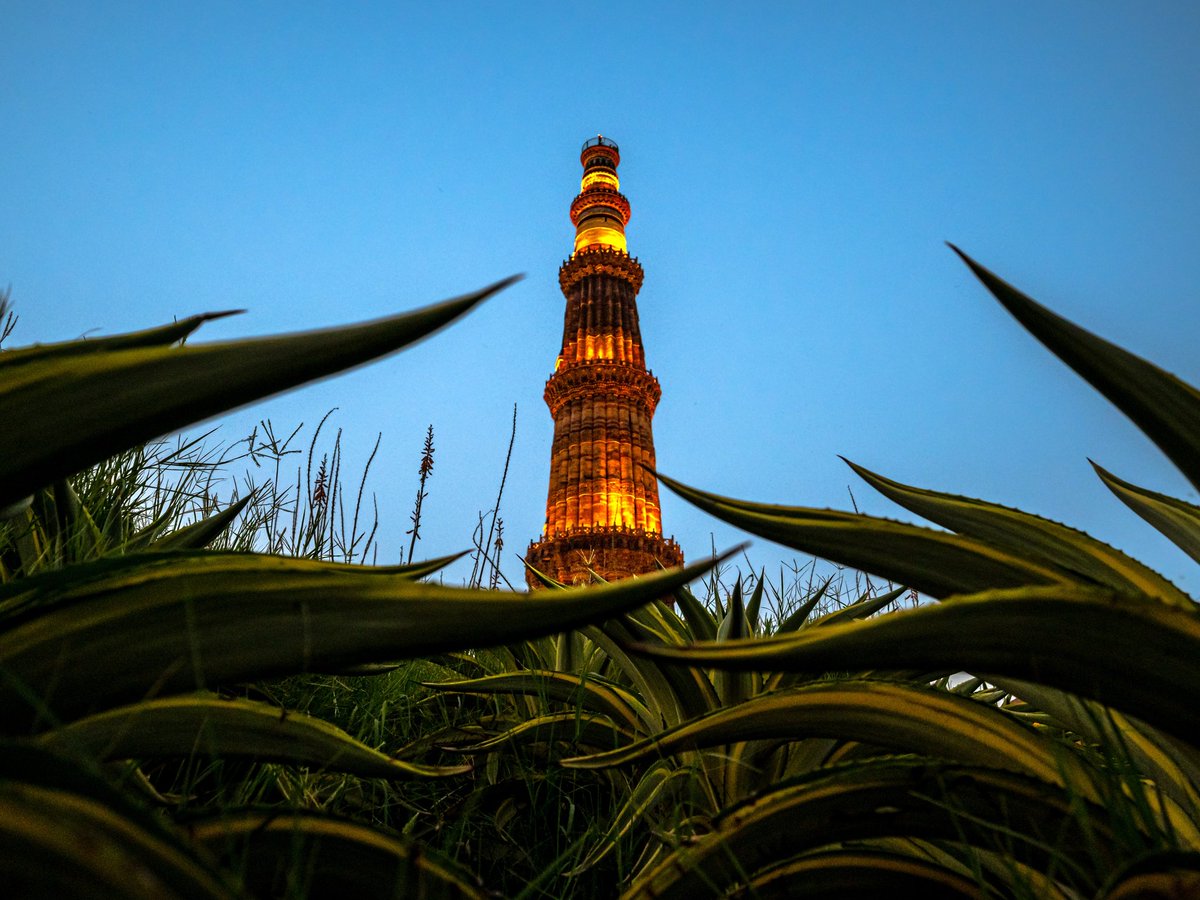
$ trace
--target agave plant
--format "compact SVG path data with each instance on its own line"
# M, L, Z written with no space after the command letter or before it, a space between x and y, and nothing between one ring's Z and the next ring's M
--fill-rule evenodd
M606 809L577 824L570 858L562 861L556 889L560 894L609 893L613 881L649 864L665 850L658 836L666 830L680 837L706 832L720 810L786 777L820 765L835 745L816 730L789 741L768 734L766 741L732 731L707 743L678 742L679 756L661 749L657 739L726 711L748 709L805 677L678 668L628 653L628 645L642 640L677 649L695 640L761 639L769 627L761 613L766 582L760 575L747 597L739 578L724 604L715 592L710 604L702 603L687 587L676 590L673 605L657 601L633 612L550 639L530 641L462 661L474 677L429 682L426 686L440 693L478 700L475 721L426 738L418 747L434 745L476 758L486 756L498 782L510 783L517 794L533 769L564 767L576 781L589 772L601 777L597 789L608 788ZM871 615L895 602L905 589L864 594L847 606L814 616L827 598L830 578L790 613L769 626L775 633L791 633Z
M168 815L150 813L133 798L152 789L135 763L170 758L250 759L393 780L454 777L466 766L425 766L398 760L332 726L261 701L231 698L245 683L302 672L337 670L559 632L626 611L672 591L703 570L704 566L551 597L449 588L419 581L442 562L380 568L204 549L240 511L236 505L168 534L157 520L146 532L132 534L116 519L97 515L105 498L80 499L73 474L191 422L389 353L438 329L502 287L503 283L465 297L377 322L297 335L206 345L178 345L212 314L139 333L0 352L0 558L0 802L4 807L0 878L22 892L62 896L240 896L245 892L316 896L332 890L331 871L361 872L368 888L387 896L410 888L426 896L476 896L472 880L413 842L294 808L261 813L225 808L184 828ZM122 792L109 786L103 766L118 759L135 761L121 770Z
M754 639L702 637L687 646L631 635L623 651L680 666L679 680L710 669L761 681L766 673L788 673L769 691L602 753L567 761L572 766L629 766L741 741L789 741L817 733L840 743L821 764L722 810L706 833L667 835L674 848L642 869L626 897L765 896L871 896L884 884L922 896L1128 897L1193 895L1200 885L1200 610L1184 592L1148 567L1077 530L1001 505L907 486L851 464L860 476L895 502L947 529L943 531L850 513L755 503L721 497L663 478L664 484L697 506L751 533L913 586L936 601L862 621L846 621ZM1052 313L960 253L989 291L1031 332L1126 413L1194 483L1200 486L1200 393L1180 380ZM1132 485L1096 467L1103 482L1135 511L1194 558L1200 543L1200 508ZM861 674L804 682L853 669Z

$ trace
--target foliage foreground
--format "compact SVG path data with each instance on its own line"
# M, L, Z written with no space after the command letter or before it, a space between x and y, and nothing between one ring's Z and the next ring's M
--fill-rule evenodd
M145 469L111 466L147 440L263 396L385 355L445 325L501 286L367 325L250 341L179 346L209 315L141 333L0 352L0 816L0 880L13 896L184 897L943 897L1132 898L1200 895L1200 621L1194 601L1161 575L1081 531L997 504L911 487L850 464L867 483L939 529L846 513L736 501L662 479L688 501L753 534L905 585L829 611L829 582L774 618L765 614L762 577L699 600L686 586L712 563L614 584L519 594L446 587L421 581L447 561L385 567L221 549L252 496L193 521L170 504L145 505ZM1036 337L1115 403L1200 487L1200 393L1171 375L1058 317L963 255L986 288ZM1200 507L1130 484L1096 465L1101 481L1138 515L1200 561ZM912 609L892 608L909 587L932 599Z

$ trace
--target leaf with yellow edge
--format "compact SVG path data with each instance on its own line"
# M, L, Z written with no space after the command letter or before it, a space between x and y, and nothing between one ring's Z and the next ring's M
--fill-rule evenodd
M880 518L829 510L761 504L718 496L688 486L660 474L658 478L674 492L697 507L734 526L799 551L871 572L934 597L1021 585L1066 584L1071 580L1059 569L967 537Z
M558 742L575 743L591 747L610 747L632 739L633 734L607 717L572 712L542 715L527 719L512 727L474 743L444 744L445 749L463 753L477 753L488 752L507 745L525 745Z
M704 642L681 648L642 643L630 650L691 665L763 671L827 672L844 671L849 661L864 668L957 671L1025 679L1089 697L1129 713L1194 746L1200 746L1200 672L1200 612L1141 596L1125 596L1101 587L1065 586L1031 587L967 595L865 621L811 629L770 638L736 642Z
M954 694L918 685L870 680L845 680L815 683L753 698L610 752L562 760L565 767L592 769L656 759L686 751L752 740L800 740L813 737L843 739L869 743L902 753L918 753L937 758L1026 772L1053 783L1070 783L1085 796L1092 794L1089 770L1074 756L1062 752L1019 721L996 708Z
M677 782L682 782L685 791L695 777L693 771L663 764L653 766L644 773L629 794L624 804L610 819L608 829L578 865L564 875L568 877L577 875L594 866L612 852L622 838L647 817L677 786Z
M590 675L583 676L565 672L531 670L497 674L475 679L440 682L422 682L423 686L437 691L461 694L495 694L529 696L538 699L573 704L605 715L632 731L640 730L648 714L643 703L631 692L621 686Z
M983 890L975 878L966 873L920 857L881 851L868 846L860 846L820 851L787 861L757 874L746 883L725 895L731 900L790 900L795 897L830 898L918 897L922 900L983 900L993 895Z
M1195 486L1200 487L1200 390L1147 361L1091 333L1044 307L976 262L952 244L950 248L962 259L988 290L1029 332L1123 412L1153 441Z
M1093 467L1103 482L1122 502L1196 561L1200 561L1200 507L1179 499L1136 486L1119 478L1092 461Z
M84 897L105 900L193 898L199 900L242 897L210 863L196 856L177 835L79 763L31 745L0 742L0 881L7 897Z
M244 310L230 310L194 315L163 326L104 337L34 345L6 350L0 357L0 373L18 366L52 357L60 359L75 355L83 355L122 350L171 345L187 338L206 322L246 312Z
M440 854L409 839L398 838L360 824L313 813L291 812L224 812L216 819L191 823L188 829L190 836L217 856L223 863L240 872L253 896L282 896L287 885L315 900L353 897L357 900L391 900L410 897L425 900L483 900L487 895L474 884L472 877Z
M994 849L1000 832L1014 860L1036 866L1055 866L1058 877L1092 894L1098 886L1094 871L1111 869L1123 850L1108 823L1104 808L1031 776L964 765L907 758L894 758L842 765L793 780L720 814L711 832L681 846L638 879L622 897L673 900L718 896L767 867L822 847L891 836L943 841L967 848Z
M247 700L222 699L211 696L187 696L141 702L91 716L38 736L38 743L51 750L107 760L204 755L216 757L241 757L348 773L369 778L403 779L452 776L470 771L471 766L427 766L400 761L369 747L333 725L314 717Z
M559 632L611 617L669 593L711 567L711 561L597 587L527 594L474 590L415 582L407 572L265 556L202 553L181 558L148 556L101 561L15 582L5 594L22 609L0 620L0 673L10 688L0 693L0 720L9 729L24 729L35 719L50 724L149 696L167 696L215 685L509 642Z
M514 280L510 279L471 294L405 314L354 325L290 335L177 347L140 345L84 353L73 343L4 368L0 388L0 492L0 509L58 478L68 475L139 443L284 390L379 358L434 332Z
M989 502L914 487L886 478L843 458L852 469L871 486L892 501L914 513L952 531L1038 562L1062 572L1065 577L1108 586L1118 590L1141 592L1168 602L1191 606L1194 602L1167 579L1120 551L1076 529L1037 516Z

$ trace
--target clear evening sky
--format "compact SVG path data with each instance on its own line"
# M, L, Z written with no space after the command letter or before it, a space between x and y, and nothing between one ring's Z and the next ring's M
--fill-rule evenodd
M1200 132L1200 5L1180 3L360 3L0 3L0 276L21 318L16 344L143 328L199 311L246 307L249 314L210 324L196 339L224 339L369 319L468 291L518 271L528 278L416 350L235 414L219 433L232 442L265 416L282 431L339 407L330 422L346 431L348 472L384 437L370 480L382 508L382 562L401 551L425 426L434 423L438 456L425 507L424 557L466 548L478 512L494 503L514 402L520 414L504 504L507 575L520 583L517 558L543 523L552 422L540 396L560 342L563 306L556 270L572 246L568 207L579 186L579 143L600 131L620 143L622 188L634 206L628 243L647 271L639 302L648 361L664 388L654 432L662 471L719 493L790 504L848 508L853 497L863 511L911 519L858 483L836 454L905 482L1003 502L1081 527L1145 560L1196 592L1193 565L1111 496L1090 471L1088 455L1127 481L1197 501L1195 493L1136 429L1013 323L942 244L948 239L1052 308L1194 383L1200 382ZM742 537L665 494L663 522L693 560ZM793 553L756 540L749 558L772 571Z

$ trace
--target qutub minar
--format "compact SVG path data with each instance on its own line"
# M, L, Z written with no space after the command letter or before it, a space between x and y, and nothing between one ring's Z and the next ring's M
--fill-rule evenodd
M591 580L593 572L607 581L655 571L660 567L681 564L684 556L675 540L663 538L657 481L649 467L656 466L651 421L662 390L656 378L646 368L635 300L644 278L638 260L628 254L625 231L631 212L629 201L619 192L617 143L598 135L582 145L582 189L570 206L570 218L576 229L573 254L560 268L559 281L566 303L562 348L543 395L555 422L546 517L542 538L529 546L526 560L535 569L567 585ZM531 589L541 585L531 571L526 574Z

